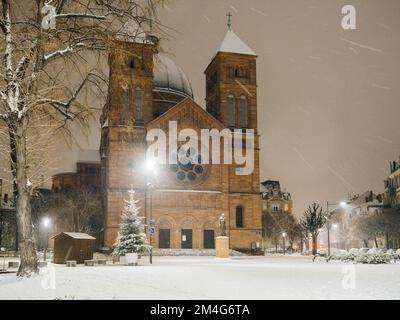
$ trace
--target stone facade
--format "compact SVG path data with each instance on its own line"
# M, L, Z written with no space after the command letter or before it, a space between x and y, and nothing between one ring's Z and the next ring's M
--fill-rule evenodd
M390 164L390 174L385 181L385 189L383 193L383 203L385 208L400 208L400 157L398 161L392 161Z
M177 86L172 79L169 88L163 91L153 77L153 56L158 54L156 48L150 43L117 42L109 56L110 72L109 98L101 118L102 136L100 151L102 162L102 191L104 195L105 231L105 246L111 248L117 235L121 212L129 190L133 189L148 226L153 219L155 224L155 234L151 238L151 243L154 247L169 248L215 248L215 237L220 236L218 218L224 212L227 219L227 233L230 239L229 248L247 251L256 243L261 243L261 201L259 195L259 138L257 134L257 109L256 56L224 52L218 52L206 70L207 103L207 111L195 103L187 90L170 89ZM146 173L146 151L149 145L146 141L148 131L155 128L163 129L168 139L174 134L169 131L170 121L176 121L178 131L189 128L193 129L200 135L200 130L215 128L222 130L228 126L227 99L229 95L235 96L235 128L240 129L250 128L255 130L255 160L253 173L245 176L235 175L236 164L206 164L190 165L183 168L179 165L158 165L156 175ZM160 93L168 98L166 103L162 102ZM137 97L138 87L140 91L140 102ZM231 68L237 69L233 74Z
M86 189L93 192L100 192L101 182L100 180L101 176L101 166L99 162L78 162L76 172L71 172L61 173L57 174L52 177L52 192L67 192L73 190L82 189Z
M278 214L282 213L289 214L293 214L293 203L290 192L282 191L279 181L268 180L261 183L264 188L261 194L262 194L262 210L264 214Z

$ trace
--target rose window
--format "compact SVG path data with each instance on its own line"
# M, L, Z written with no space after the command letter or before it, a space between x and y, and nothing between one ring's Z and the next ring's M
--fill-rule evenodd
M192 149L188 149L184 158L180 158L179 154L181 149L178 149L178 164L170 164L169 168L171 172L175 177L178 182L185 184L196 184L202 182L206 178L207 172L207 167L203 164L201 164L202 160L201 155ZM172 156L176 159L177 153Z

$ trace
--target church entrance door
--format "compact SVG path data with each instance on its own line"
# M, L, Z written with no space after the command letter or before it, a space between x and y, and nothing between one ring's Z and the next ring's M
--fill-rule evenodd
M182 239L181 248L184 249L190 249L193 247L192 244L192 229L182 229Z
M214 230L204 230L204 248L207 249L214 249L215 247L215 237Z
M170 248L170 229L159 229L159 248Z

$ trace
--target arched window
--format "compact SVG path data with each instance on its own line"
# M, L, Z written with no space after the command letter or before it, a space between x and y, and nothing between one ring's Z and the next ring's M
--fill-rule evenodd
M135 90L135 121L137 125L141 125L143 124L142 105L142 89L138 87Z
M230 128L234 128L236 124L235 103L235 98L233 95L229 95L227 99L227 104L228 122L228 127Z
M120 115L120 124L123 125L126 123L126 119L129 112L130 100L130 91L128 87L122 87L122 111Z
M247 104L247 99L245 96L241 96L240 99L240 107L239 105L240 112L239 110L240 116L240 127L242 128L246 128L248 127L248 123Z
M236 206L236 227L239 228L243 228L244 226L243 219L244 221L243 216L244 211L242 206L238 206L237 208Z
M129 65L131 69L135 69L135 59L133 58L131 58L129 62Z

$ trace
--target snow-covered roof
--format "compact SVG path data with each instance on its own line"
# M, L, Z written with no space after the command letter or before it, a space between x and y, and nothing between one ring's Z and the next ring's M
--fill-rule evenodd
M226 34L217 52L223 52L234 53L250 55L256 55L256 53L248 46L230 29L229 29Z
M57 237L62 234L64 234L74 239L90 240L94 240L97 239L89 235L84 233L70 232L63 232L59 234L53 237L53 238Z
M156 54L153 59L154 65L154 86L155 90L159 89L163 90L174 91L182 94L188 97L193 98L193 93L191 84L187 77L183 71L176 63L166 56L162 54Z

